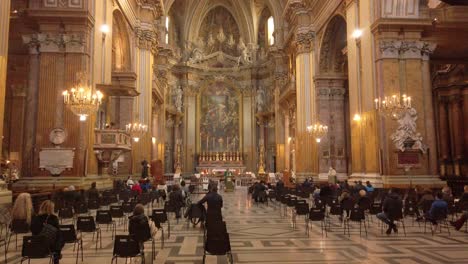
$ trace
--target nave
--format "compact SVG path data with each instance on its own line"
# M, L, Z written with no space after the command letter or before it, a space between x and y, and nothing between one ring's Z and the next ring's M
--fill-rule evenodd
M368 235L359 236L359 225L351 224L350 236L344 234L337 217L332 217L332 227L326 236L321 234L320 222L313 222L309 237L305 233L304 217L297 216L297 227L293 230L291 210L287 208L287 215L284 215L284 209L277 200L266 204L257 204L251 198L246 189L241 188L229 193L220 192L224 200L223 214L230 237L234 263L466 263L468 256L466 249L468 238L466 233L450 229L450 235L445 231L431 236L430 228L425 235L419 226L409 218L405 219L407 237L404 236L402 231L397 235L388 236L380 233L379 222L373 215L368 230ZM161 249L161 240L156 240L156 256L153 263L202 263L203 249L203 231L200 226L194 227L184 219L176 223L174 214L169 214L169 220L171 225L170 238L167 238L167 226L163 225L165 233L164 249ZM111 263L113 245L112 232L103 225L102 236L102 248L95 249L95 242L90 234L83 234L84 259L82 263L97 264ZM16 252L13 236L7 258L9 263L20 263L21 237L20 235ZM60 263L75 263L76 252L73 252L73 244L66 244L62 252L63 257ZM227 263L226 256L207 256L206 263ZM151 263L151 242L146 242L145 247L146 251L146 263ZM117 220L117 235L127 234L122 223ZM32 263L48 264L48 259L32 260ZM197 201L203 196L194 194L191 201ZM69 224L71 220L64 220L62 224ZM146 215L151 215L151 209L147 209ZM125 259L119 259L117 263L124 263ZM138 263L139 259L135 259L133 263Z

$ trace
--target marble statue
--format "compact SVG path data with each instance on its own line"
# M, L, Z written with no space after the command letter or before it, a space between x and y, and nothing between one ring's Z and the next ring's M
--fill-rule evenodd
M418 149L425 153L426 151L426 146L422 142L422 138L421 134L416 131L416 127L417 113L416 109L411 108L409 109L405 109L397 121L399 125L397 129L391 136L391 138L396 148L403 152L407 149ZM411 146L407 145L408 142L412 142Z
M259 87L257 91L256 98L257 113L258 112L262 112L264 110L265 102L265 92L263 88L264 87Z
M175 91L175 106L177 110L177 111L182 112L182 100L183 92L181 86L178 86Z

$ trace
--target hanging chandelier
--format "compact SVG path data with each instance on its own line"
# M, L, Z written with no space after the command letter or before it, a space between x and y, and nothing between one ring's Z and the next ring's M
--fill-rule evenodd
M328 133L328 126L320 124L319 122L318 122L313 125L311 125L307 126L307 131L316 139L317 143L320 143L322 138Z
M398 120L406 110L412 108L411 101L411 97L407 96L404 94L400 97L395 94L390 97L384 96L383 100L381 97L374 99L375 108L381 115L385 117L389 117L395 120Z
M130 123L125 126L126 128L126 132L130 134L135 142L139 142L139 140L148 130L148 126L141 123Z
M86 121L87 117L93 114L98 110L99 106L102 102L103 94L99 91L95 91L91 86L87 85L86 78L87 74L84 72L78 72L77 75L77 85L69 90L63 91L64 104L76 115L80 116L80 121Z

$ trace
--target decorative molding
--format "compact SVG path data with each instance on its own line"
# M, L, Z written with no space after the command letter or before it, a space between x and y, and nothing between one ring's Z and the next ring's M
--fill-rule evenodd
M137 38L137 44L138 48L143 49L149 50L153 53L157 53L158 47L158 39L157 32L153 29L145 29L140 27L136 27L135 29L135 33Z
M379 53L381 59L394 59L398 58L403 59L419 59L428 60L430 55L435 51L436 45L435 43L420 41L393 40L381 40L379 43L380 55Z
M157 13L155 19L157 19L162 16L163 16L164 13L162 0L136 0L137 5L141 7L142 8L144 8L152 10Z
M295 41L297 52L298 54L303 53L307 53L312 51L314 47L315 34L316 33L309 29L301 29L303 30L298 30L298 31L295 36Z
M30 49L30 53L34 53L36 49L41 52L57 52L76 53L80 53L84 52L85 45L84 35L80 34L65 34L59 33L55 34L45 33L41 33L37 34L22 35L23 43L28 45Z

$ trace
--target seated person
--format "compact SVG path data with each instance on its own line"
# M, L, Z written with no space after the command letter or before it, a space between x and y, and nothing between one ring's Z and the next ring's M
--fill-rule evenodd
M57 229L55 234L49 234L54 237L47 237L49 244L49 248L53 254L53 258L54 264L58 264L61 257L61 252L64 245L59 228L59 221L58 217L54 213L54 204L51 200L47 200L41 203L38 215L34 216L31 223L31 230L33 235L41 235L41 231L43 230L45 224L51 225Z
M133 215L129 217L129 234L135 236L135 239L140 243L141 247L144 242L150 239L155 239L158 230L155 225L153 221L149 221L148 217L145 214L144 206L141 204L137 204L133 211Z
M423 205L429 201L434 201L434 197L431 190L429 189L425 189L424 191L423 189L423 194L417 205L419 209L419 210L416 210L417 217L417 221L421 221L422 219L421 215L419 211L420 210L424 210ZM424 213L426 213L425 211Z
M383 212L377 214L376 217L388 225L388 228L385 234L390 235L392 231L393 230L396 234L398 231L397 227L394 223L395 218L399 215L402 209L403 205L402 201L400 197L396 192L397 191L393 188L389 190L389 194L386 197L382 205Z
M369 197L367 195L366 191L363 189L362 188L359 192L359 197L357 201L357 204L361 209L366 210L370 209L371 201Z
M456 230L460 230L463 226L467 220L468 218L468 213L466 210L461 216L460 218L455 221L450 221L450 223Z
M139 195L143 194L142 193L142 189L140 185L138 184L134 184L131 189L133 193L134 192L135 192Z
M436 196L436 200L434 200L430 209L425 215L425 219L429 221L434 225L437 225L437 221L446 217L448 213L448 206L447 202L443 200L443 195L440 191Z
M176 216L177 219L181 217L180 212L182 210L180 210L184 205L184 199L182 195L182 192L179 185L178 184L174 184L172 192L169 195L169 205L173 208L174 208Z
M90 200L98 200L99 198L99 192L96 187L96 182L94 182L91 184L91 188L87 191L89 201Z

